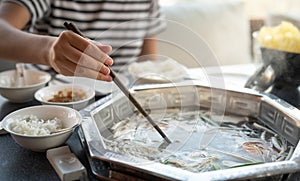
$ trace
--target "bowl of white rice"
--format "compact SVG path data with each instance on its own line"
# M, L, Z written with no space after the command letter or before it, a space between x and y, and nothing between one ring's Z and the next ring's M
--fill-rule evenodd
M14 140L21 146L27 149L34 151L42 152L48 149L60 146L60 145L64 144L71 135L75 128L81 124L81 116L79 112L75 109L63 106L47 105L42 105L38 106L34 106L21 109L11 113L6 116L2 121L2 125L5 130L10 133Z

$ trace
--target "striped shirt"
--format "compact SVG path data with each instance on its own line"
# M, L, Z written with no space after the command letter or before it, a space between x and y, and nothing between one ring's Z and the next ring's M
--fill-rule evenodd
M110 56L114 59L114 68L119 69L136 59L140 54L144 38L149 37L158 33L164 29L165 23L160 15L158 0L2 0L5 1L9 1L18 3L28 9L31 15L31 20L26 27L25 30L32 33L57 36L65 29L63 25L64 21L74 22L85 35L91 39L112 46L113 50Z

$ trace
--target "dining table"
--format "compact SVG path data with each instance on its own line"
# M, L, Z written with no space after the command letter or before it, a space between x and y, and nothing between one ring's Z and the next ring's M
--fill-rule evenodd
M17 144L9 134L0 134L0 181L53 181L60 180L59 176L51 165L46 156L46 152L36 152L23 148ZM229 86L243 87L249 76L256 70L257 66L252 64L243 64L239 65L233 65L218 67L216 70L214 67L205 69L206 73L215 76L220 76L220 69L221 71L221 76L224 78L225 86ZM78 127L66 142L65 145L69 146L72 151L87 170L87 176L83 180L98 180L100 179L93 174L89 164L87 156L78 134ZM35 100L25 103L11 103L0 95L0 120L2 120L5 116L14 111L19 109L31 106L40 105L41 103ZM286 174L275 178L280 178L280 180L300 180L300 172L298 173ZM189 68L190 79L200 79L204 76L197 73L203 68L201 68ZM271 175L270 177L250 179L248 180L273 180ZM96 96L96 100L102 99L105 96L101 95L102 96Z
M23 148L17 144L9 134L2 134L0 137L0 181L40 181L51 181L60 180L59 176L51 165L46 156L46 152L36 152ZM88 175L86 180L96 180L98 179L94 176L89 168L89 164L87 158L83 149L76 130L75 130L65 144L69 146L71 150L85 167L87 171ZM0 96L0 110L1 114L0 117L1 121L7 114L16 110L30 106L41 105L38 101L34 100L30 102L19 104L21 103L11 103L4 98Z

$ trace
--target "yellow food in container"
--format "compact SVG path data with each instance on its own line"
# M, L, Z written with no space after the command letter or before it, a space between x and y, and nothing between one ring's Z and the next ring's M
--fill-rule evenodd
M273 27L262 27L259 32L258 39L261 46L262 47L268 48L285 51L295 53L300 53L300 32L298 28L291 23L289 22L283 21L280 25Z

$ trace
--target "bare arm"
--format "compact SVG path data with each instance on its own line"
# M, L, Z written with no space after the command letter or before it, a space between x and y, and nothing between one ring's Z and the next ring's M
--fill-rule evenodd
M109 68L105 65L112 65L113 61L107 54L111 50L110 46L97 45L90 41L81 37L70 31L65 31L61 33L59 37L42 36L24 32L20 30L30 21L30 14L26 8L15 3L10 3L0 3L0 58L15 61L20 61L28 63L41 64L52 66L56 71L64 75L70 75L83 76L101 80L110 81L112 80L109 74Z
M14 3L1 3L0 8L0 58L9 60L29 62L39 64L49 65L47 56L49 48L55 40L54 38L44 36L40 36L23 32L18 29L22 29L30 20L30 15L26 8Z
M148 60L155 60L159 59L157 57L157 40L156 36L153 36L145 39L144 40L141 53L140 54L139 61Z

